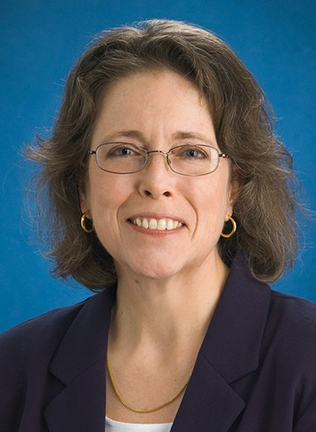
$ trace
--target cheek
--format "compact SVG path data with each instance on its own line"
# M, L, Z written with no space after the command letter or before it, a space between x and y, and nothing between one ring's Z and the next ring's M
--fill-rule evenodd
M95 222L95 226L104 227L105 224L116 219L120 208L126 199L127 187L125 179L108 173L92 171L90 177L90 192L89 197L90 209L92 218Z
M225 222L232 213L232 206L230 196L230 187L225 181L219 182L206 182L192 194L192 200L196 213L199 224L206 225L209 230L211 226L217 232L221 232Z
M90 196L90 208L91 214L94 219L102 217L107 217L113 207L115 207L115 201L116 195L112 193L113 189L107 187L102 185L95 185Z
M229 187L224 183L217 183L209 184L203 187L202 191L200 194L200 202L204 202L205 206L212 210L213 208L213 213L217 213L216 214L227 211L230 205L230 198Z

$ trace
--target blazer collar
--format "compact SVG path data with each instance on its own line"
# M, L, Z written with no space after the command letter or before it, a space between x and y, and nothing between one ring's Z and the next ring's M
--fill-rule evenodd
M270 288L265 284L257 282L249 272L245 257L241 254L237 254L227 280L223 291L197 358L194 370L173 426L172 432L180 432L196 430L200 432L207 432L212 429L218 432L227 432L245 407L245 403L230 385L234 381L257 369L259 362L260 348L269 308L271 292Z
M84 303L81 309L66 333L49 367L49 372L63 384L64 389L53 398L46 409L44 414L49 432L68 432L74 430L78 432L85 432L89 430L97 432L104 432L105 406L105 361L107 342L107 338L110 321L112 305L115 299L115 290L109 289L92 297Z
M223 291L200 351L200 355L205 357L219 374L229 383L230 383L254 370L258 367L260 348L270 304L271 290L267 284L256 281L250 272L245 258L242 254L238 254L231 269Z

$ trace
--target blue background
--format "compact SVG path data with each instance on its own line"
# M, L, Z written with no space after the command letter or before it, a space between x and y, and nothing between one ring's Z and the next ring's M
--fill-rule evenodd
M0 129L1 156L0 161L1 243L2 253L0 267L1 286L0 293L0 331L53 308L77 302L91 293L74 283L69 284L51 279L49 265L38 251L31 221L28 216L25 194L28 182L34 172L32 163L24 161L20 153L25 143L34 141L34 132L42 132L51 127L60 102L66 76L94 35L104 29L150 18L169 18L189 21L214 31L232 47L258 80L273 105L278 119L277 132L294 157L295 167L302 184L302 197L309 208L316 210L315 168L316 164L316 3L310 0L252 0L196 0L192 1L114 0L91 0L87 1L61 0L1 0L0 13ZM287 274L274 288L316 301L316 222L310 219L302 223L301 249L294 272Z

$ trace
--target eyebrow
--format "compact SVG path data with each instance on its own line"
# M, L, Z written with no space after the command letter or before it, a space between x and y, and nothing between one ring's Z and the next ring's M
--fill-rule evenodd
M116 139L129 138L138 139L142 141L146 141L143 135L140 131L134 130L122 130L124 131L119 131L112 134L106 136L105 139L106 141L110 141Z
M184 140L188 139L197 141L201 141L213 144L212 142L203 135L193 132L182 131L178 131L173 134L173 139L176 140Z
M148 144L148 143L144 135L140 131L136 130L122 130L109 135L106 135L102 141L107 142L111 142L112 140L129 138L136 139L140 141L144 144ZM192 140L206 143L211 145L215 145L214 144L213 140L207 139L205 136L195 132L185 131L176 131L172 136L172 140L177 141Z

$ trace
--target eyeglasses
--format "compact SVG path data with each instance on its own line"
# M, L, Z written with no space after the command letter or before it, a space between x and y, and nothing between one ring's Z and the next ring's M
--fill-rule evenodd
M159 153L165 156L169 168L175 173L186 176L201 176L209 174L215 171L219 164L219 158L229 158L228 154L219 153L218 149L208 145L199 144L193 145L187 144L171 148L168 152L157 150L148 151L144 148L131 143L121 142L110 142L99 145L96 150L89 150L88 155L95 154L98 167L104 171L116 174L131 174L141 171L146 165L154 153Z

